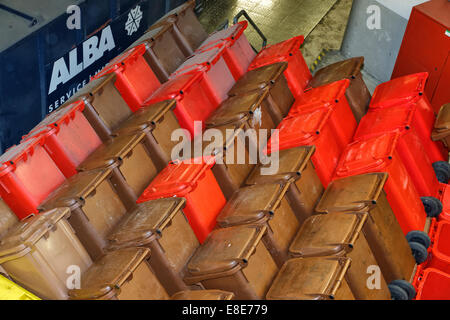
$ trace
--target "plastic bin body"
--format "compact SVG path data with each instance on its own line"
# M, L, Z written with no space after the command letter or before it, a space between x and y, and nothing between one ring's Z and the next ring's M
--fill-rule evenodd
M329 123L340 142L342 147L344 147L350 143L358 125L346 98L345 93L351 81L346 79L306 91L302 96L297 98L288 115L294 115L306 109L321 106L327 107L333 110L330 116Z
M292 116L285 118L277 128L279 130L273 134L267 145L267 153L273 148L275 150L283 150L301 146L316 146L316 151L312 157L312 161L316 169L317 175L325 188L331 180L334 172L344 148L338 138L329 122L332 110L326 107L317 107L319 108L306 109ZM279 142L278 147L276 142L277 137Z
M160 82L144 58L144 54L146 51L146 46L142 44L130 49L110 62L104 69L93 77L93 79L99 79L112 73L116 74L116 80L115 85L117 89L121 94L123 98L133 112L142 107L144 101L160 86Z
M251 70L270 64L277 62L285 61L290 64L284 73L288 82L290 88L295 97L302 95L304 90L307 86L312 77L312 76L300 50L300 46L304 43L304 36L298 36L288 40L263 48L250 65L249 70Z
M289 249L290 256L294 258L323 257L340 257L345 256L351 259L352 263L345 277L353 294L357 300L390 300L391 296L385 280L382 274L379 280L380 288L369 288L367 284L368 277L367 272L371 266L377 266L378 264L362 231L369 217L368 213L348 212L350 213L332 213L321 215L316 215L307 219L296 236Z
M435 268L446 273L450 273L450 221L441 221L435 224L434 228L436 229L432 231L433 236L431 250L431 259L427 267Z
M91 259L67 221L67 216L71 214L67 208L49 211L28 219L22 222L14 228L2 240L0 244L0 264L15 281L41 298L48 299L62 300L67 299L67 271L70 266L78 266L83 273L92 263Z
M177 293L172 296L170 300L190 300L188 301L195 300L232 300L235 294L228 292L217 290L186 290Z
M185 204L186 200L181 198L169 198L149 201L139 204L136 209L127 214L118 224L108 237L109 244L109 250L115 250L127 247L146 247L150 249L152 253L149 259L149 263L153 271L160 282L165 288L168 293L172 295L181 290L188 290L187 285L182 281L186 271L185 266L199 245L199 243L186 218L182 210Z
M194 121L202 121L202 131L205 127L205 121L212 112L216 109L220 102L204 78L202 72L196 70L195 72L184 74L170 80L162 85L145 104L148 105L158 102L170 99L176 100L177 104L174 110L174 113L178 120L181 127L189 131L191 138L201 133L195 131Z
M242 225L254 225L267 227L267 232L263 238L264 244L279 267L281 267L288 257L288 249L300 226L293 209L287 200L286 194L289 188L290 182L288 183L272 183L260 184L241 188L231 197L217 218L218 225L223 228Z
M35 137L7 150L0 158L0 162L2 165L0 169L0 195L19 219L23 219L34 213L38 213L37 206L55 189L64 182L65 176L54 162L43 146L43 137Z
M225 49L223 56L232 73L235 80L237 80L245 74L251 62L256 56L256 54L245 35L244 32L248 25L248 21L242 21L226 29L211 34L199 47L196 52L201 52L209 50L224 43Z
M0 239L4 237L9 231L19 223L19 219L18 218L5 202L4 200L0 198L0 219L2 222L0 225Z
M404 165L412 179L417 190L420 196L427 196L438 197L439 184L428 153L431 144L435 144L430 140L430 129L427 135L420 134L420 121L413 115L416 111L414 106L407 105L391 107L386 109L371 109L361 121L353 140L363 140L380 134L397 131L400 132L399 139L396 146L397 151Z
M214 230L207 239L205 243L198 249L188 264L188 274L185 279L187 284L195 284L200 283L207 289L216 289L233 292L236 300L259 300L264 299L265 295L278 271L278 267L263 243L262 239L267 227L245 226L234 227Z
M3 276L0 276L0 300L40 300L38 297L19 286L13 282L9 280Z
M44 147L65 176L68 178L72 176L77 172L76 167L83 161L96 149L100 146L102 142L97 134L83 114L84 106L84 101L78 101L56 111L47 116L36 128L23 138L23 141L39 135L43 136Z
M186 199L186 205L184 212L190 224L200 243L203 243L216 224L216 218L222 208L225 204L225 198L211 170L214 163L211 159L191 159L186 161L179 161L170 163L163 171L161 171L141 195L137 202L140 203L155 199L175 197L182 197Z
M296 216L301 225L307 218L314 214L314 209L323 193L324 189L322 184L317 174L311 159L315 151L315 146L306 146L286 149L279 152L278 167L278 171L270 175L264 174L264 170L268 170L272 164L259 164L251 173L246 181L246 185L251 185L267 183L272 183L278 181L295 181L290 184L286 195L288 201L293 209Z
M400 136L397 132L384 134L362 141L358 141L350 144L344 152L337 167L335 175L336 178L374 172L386 172L390 175L385 185L387 197L393 211L398 220L405 235L412 230L424 230L426 219L425 211L419 195L412 179L405 167L399 154L396 147L399 141Z
M228 92L233 86L235 82L230 66L226 62L224 58L224 54L226 50L225 44L221 44L210 49L211 50L196 53L185 61L169 78L170 79L178 78L182 74L201 71L205 82L213 92L217 100L220 102L224 101L227 97Z
M443 144L447 151L450 150L450 130L449 132L450 124L450 102L441 107L437 116L431 136L433 141L440 142Z
M167 293L153 273L146 259L150 254L150 250L146 248L126 248L111 252L103 256L81 275L81 289L73 289L69 291L69 298L73 300L159 300L168 299Z
M448 300L450 297L450 274L441 271L433 268L428 268L424 270L417 292L416 300Z
M415 261L412 255L410 247L387 199L385 189L385 185L388 178L388 173L370 173L333 180L325 191L321 199L316 207L316 212L321 213L346 212L368 212L370 217L363 226L363 232L382 272L384 277L388 283L394 280L401 279L409 281L414 270L415 265Z
M350 79L350 84L345 93L348 102L351 108L355 118L358 123L368 110L369 104L371 99L371 95L362 77L361 71L364 61L364 57L357 57L337 62L327 66L317 71L309 84L312 88L316 88L322 86L341 80L346 79Z
M252 70L248 71L245 75L240 78L229 92L229 96L235 96L244 94L265 88L269 88L269 96L266 101L271 105L272 110L277 118L277 122L279 122L287 115L295 100L284 74L288 67L287 62L281 62L268 65Z
M446 184L441 184L439 201L440 200L443 206L442 212L440 214L438 218L439 221L443 220L445 221L449 221L450 223L450 185Z
M266 297L267 300L356 300L345 278L351 262L350 258L344 257L337 258L333 257L298 258L288 260L283 266L274 281Z

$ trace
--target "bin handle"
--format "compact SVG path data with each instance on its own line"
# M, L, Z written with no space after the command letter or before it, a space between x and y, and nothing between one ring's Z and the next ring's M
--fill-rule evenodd
M247 10L242 10L234 17L233 22L235 24L239 22L240 17L244 16L245 18L252 26L256 31L263 41L262 44L262 48L265 48L267 44L267 39L263 33L253 20L250 17L246 11ZM259 52L252 46L253 50L257 53Z

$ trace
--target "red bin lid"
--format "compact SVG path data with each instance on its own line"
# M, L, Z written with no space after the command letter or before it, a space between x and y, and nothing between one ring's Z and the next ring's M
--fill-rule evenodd
M37 145L42 145L43 141L42 137L34 137L34 138L24 141L18 145L15 145L6 150L4 154L0 156L0 175L9 171L15 169L17 163L21 161L26 161L29 157L33 155L34 149Z
M400 104L408 102L415 102L418 97L424 93L425 86L428 76L428 72L423 72L409 75L397 78L379 85L375 90L371 101L370 108L382 108L391 106L396 104Z
M295 147L309 145L313 145L315 140L320 136L320 133L332 113L332 109L327 107L317 107L315 108L307 108L296 114L291 116L289 116L282 121L277 128L278 129L269 140L265 151L269 154L275 139L278 135L279 143L279 150L289 149Z
M336 175L342 177L374 172L386 172L386 169L392 161L394 153L399 136L399 132L394 132L390 133L386 133L364 140L354 142L347 146L340 159L336 171Z
M195 52L202 52L210 49L221 44L223 42L228 42L223 45L231 45L240 38L246 29L248 25L248 21L242 21L226 29L218 31L210 35L200 46Z
M92 80L97 79L114 72L118 72L122 71L126 64L133 63L138 57L143 56L146 51L146 44L141 44L137 46L130 49L118 56L112 60L110 62L104 69L92 77Z
M151 200L172 197L182 197L190 192L195 188L198 181L208 169L212 168L215 162L213 157L205 157L203 158L199 158L181 161L176 161L172 162L156 176L149 186L145 190L137 201L137 203L142 203Z
M266 65L278 62L286 61L288 58L299 50L304 41L304 36L301 35L290 39L267 47L262 50L256 57L250 65L249 70L255 69Z

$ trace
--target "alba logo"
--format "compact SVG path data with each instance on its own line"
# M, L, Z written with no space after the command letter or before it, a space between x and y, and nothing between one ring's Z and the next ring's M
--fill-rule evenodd
M94 36L85 41L81 46L74 49L69 52L69 68L66 64L66 61L63 56L54 63L52 73L48 95L55 91L60 84L65 84L91 65L104 56L105 52L113 50L116 47L112 31L110 26L106 26L102 31L100 38L98 36ZM78 54L81 47L82 51L82 62L79 62Z
M128 19L125 25L125 29L127 32L128 36L130 36L134 33L137 32L140 26L140 23L143 17L143 13L139 5L132 9L128 15Z

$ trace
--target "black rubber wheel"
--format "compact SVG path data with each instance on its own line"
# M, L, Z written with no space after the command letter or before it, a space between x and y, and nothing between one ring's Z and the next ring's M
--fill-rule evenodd
M425 232L417 230L412 230L414 231L410 231L406 236L407 241L410 242L416 242L421 244L426 248L428 249L431 243L431 241L429 237Z
M421 244L417 242L409 242L410 247L412 251L412 253L418 265L426 261L427 257L427 249Z
M388 287L389 290L391 294L391 300L409 300L409 298L408 294L405 290L400 287L396 285L389 284Z
M416 291L413 285L409 282L405 280L395 280L391 282L390 285L394 285L399 287L404 290L407 294L408 295L408 299L410 300L414 299L416 295Z
M448 162L442 161L437 161L439 162L434 162L432 165L435 172L437 178L439 182L447 184L450 179L450 165Z
M432 197L421 197L421 200L425 209L425 211L428 217L437 218L443 210L443 206L441 202L436 198Z

